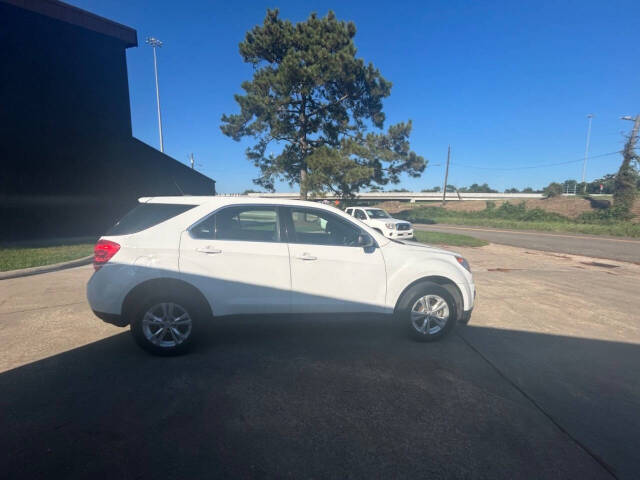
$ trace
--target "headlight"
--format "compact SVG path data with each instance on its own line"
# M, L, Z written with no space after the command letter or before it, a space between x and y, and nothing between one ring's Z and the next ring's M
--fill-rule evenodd
M387 229L391 229L392 230L396 228L396 224L394 223L386 223L385 226Z
M455 256L457 262L467 270L470 272L472 271L468 262L465 258L459 256Z

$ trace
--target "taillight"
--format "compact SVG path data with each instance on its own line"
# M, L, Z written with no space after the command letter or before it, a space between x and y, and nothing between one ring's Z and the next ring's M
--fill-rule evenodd
M120 249L120 245L112 241L101 239L100 238L94 248L94 259L93 264L96 271L98 270L114 256Z

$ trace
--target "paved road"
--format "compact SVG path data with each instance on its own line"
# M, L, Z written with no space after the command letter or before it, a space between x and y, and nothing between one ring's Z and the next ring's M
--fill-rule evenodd
M572 259L498 245L460 250L473 264L480 300L470 324L441 342L426 345L410 341L384 318L260 319L225 320L212 325L194 353L178 358L149 357L133 344L128 331L101 323L91 313L84 299L84 286L93 269L86 267L0 282L0 471L8 478L537 478L634 478L640 470L640 317L640 298L633 294L640 278L640 266L622 263L611 269L589 266Z
M418 225L414 227L419 230L465 234L495 243L552 252L572 254L623 261L640 262L640 240L621 238L574 234L565 234L501 229L493 228L437 224L437 225Z

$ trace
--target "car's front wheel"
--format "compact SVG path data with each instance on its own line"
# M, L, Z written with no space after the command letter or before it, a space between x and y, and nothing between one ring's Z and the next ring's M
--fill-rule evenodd
M438 340L450 333L455 324L457 314L455 301L449 291L442 286L431 282L422 282L410 288L403 296L396 313L412 338L419 341L426 342Z
M176 298L153 297L144 302L131 322L131 331L137 344L151 353L159 355L177 355L185 352L192 346L196 327L196 309L191 306L189 302L184 299Z

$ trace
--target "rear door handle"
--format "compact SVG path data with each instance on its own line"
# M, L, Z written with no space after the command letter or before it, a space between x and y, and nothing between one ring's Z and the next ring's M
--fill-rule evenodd
M196 249L197 252L208 254L218 254L223 252L221 251L223 250L212 247L206 246L208 247L201 247Z
M301 260L308 261L318 260L316 256L313 256L307 253L303 253L301 256L295 257Z

